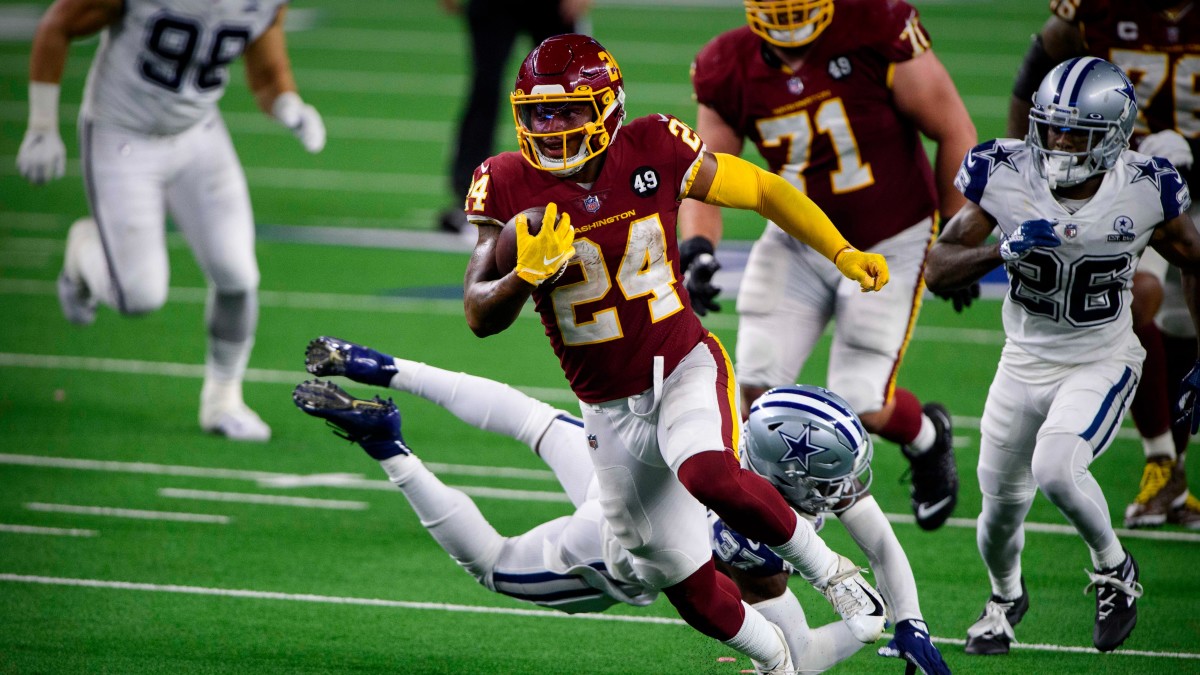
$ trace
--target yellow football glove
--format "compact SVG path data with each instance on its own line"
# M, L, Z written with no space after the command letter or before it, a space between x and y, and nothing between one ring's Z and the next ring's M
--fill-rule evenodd
M842 274L848 278L858 282L862 292L879 291L889 280L889 273L885 258L879 254L863 252L848 246L838 252L834 258L834 263Z
M572 244L575 234L568 215L563 213L561 219L557 219L558 211L556 203L549 203L545 209L540 230L535 234L529 234L527 217L523 213L518 215L516 223L517 247L517 257L516 272L519 277L532 285L537 286L548 280L552 281L565 270L566 264L576 253Z

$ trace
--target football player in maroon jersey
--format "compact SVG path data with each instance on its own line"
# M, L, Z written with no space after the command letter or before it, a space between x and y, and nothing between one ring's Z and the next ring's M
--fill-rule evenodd
M1126 72L1135 86L1140 111L1131 145L1141 153L1166 157L1187 179L1194 195L1199 188L1192 170L1194 153L1200 152L1200 99L1193 82L1200 69L1200 14L1192 1L1166 0L1050 0L1052 14L1035 37L1016 79L1010 106L1008 134L1021 139L1027 131L1031 97L1042 77L1057 63L1074 56L1093 55L1110 61ZM1150 249L1141 260L1133 282L1133 315L1135 331L1147 352L1141 381L1130 411L1142 439L1146 460L1138 494L1125 510L1126 527L1145 527L1173 523L1200 530L1200 501L1189 493L1183 462L1189 437L1187 424L1170 424L1177 386L1196 360L1195 336L1179 283L1179 272ZM1200 217L1200 207L1193 207L1193 221Z
M958 483L950 415L938 402L922 405L913 393L896 386L898 369L917 317L924 287L922 272L926 252L937 231L938 213L946 221L964 204L952 181L961 160L976 142L976 131L949 75L935 55L915 9L905 2L882 0L746 0L747 25L716 36L695 58L692 77L698 105L697 130L712 151L738 154L749 138L772 170L802 191L828 214L855 247L877 250L887 258L892 282L881 294L858 294L821 264L819 251L789 238L772 222L751 251L737 301L740 318L735 362L744 402L753 401L770 387L793 383L829 321L835 321L826 385L850 401L868 430L900 445L912 466L912 505L918 524L927 531L941 527L956 505ZM690 201L681 208L682 254L685 267L695 259L688 282L693 301L699 308L716 293L712 285L694 280L711 276L713 247L722 235L721 213L717 207ZM932 169L921 144L921 133L937 142L936 166Z
M885 618L881 599L849 560L831 551L765 480L739 466L737 453L740 424L736 387L728 356L717 339L701 325L682 286L675 226L680 201L687 198L757 211L818 250L864 291L878 291L888 280L885 258L853 248L821 210L784 180L736 157L710 153L693 130L670 115L649 115L624 124L624 85L616 59L595 40L581 34L543 40L522 63L511 98L520 150L491 157L477 168L464 206L470 222L478 226L478 241L465 276L465 309L469 327L481 337L509 328L530 295L581 409L604 514L620 544L631 553L638 575L663 591L689 625L751 657L762 672L790 672L790 658L781 631L743 601L734 583L716 572L709 544L705 505L738 531L770 546L830 599L859 639L870 643L880 636ZM522 216L517 219L517 265L512 271L498 269L494 251L503 223L534 206L547 206L541 228L531 235ZM812 450L805 439L795 439L797 454Z

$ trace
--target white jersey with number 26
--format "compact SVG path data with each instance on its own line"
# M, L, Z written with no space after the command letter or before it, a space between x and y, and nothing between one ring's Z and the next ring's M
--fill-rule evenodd
M142 133L162 135L181 133L209 115L224 92L228 77L228 66L271 25L283 0L125 0L123 17L102 32L100 46L89 71L82 115Z
M1131 290L1133 273L1155 227L1187 210L1192 202L1186 185L1169 161L1126 150L1105 176L1097 193L1073 214L1054 197L1023 140L999 139L976 146L965 159L954 182L961 192L995 218L1003 236L1011 235L1024 220L1046 219L1055 222L1054 230L1063 243L1055 248L1036 248L1019 261L1006 265L1010 287L1003 306L1003 321L1007 339L1005 351L1018 350L1043 361L1059 364L1078 364L1105 360L1129 350L1132 337Z

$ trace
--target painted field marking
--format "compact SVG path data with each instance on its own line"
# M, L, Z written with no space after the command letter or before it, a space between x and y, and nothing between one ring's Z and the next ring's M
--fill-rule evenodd
M82 537L94 537L99 535L99 531L88 529L64 528L30 526L26 525L6 524L0 523L0 532L8 533L38 535L55 536Z
M127 509L121 508L28 502L23 505L27 510L42 512L63 513L146 520L222 524L227 524L232 521L230 517L221 515Z
M671 618L610 614L568 614L546 610L489 607L441 603L416 602L367 598L284 593L280 592L114 581L0 573L0 582L182 594L236 598L391 608L459 613L486 614L548 618L554 619L685 626L683 620ZM1200 659L1200 653L1118 649L1105 657L1126 656L1165 658L1195 660ZM1100 654L1095 648L1018 642L1013 644L1012 649L1087 654ZM932 637L932 642L963 646L965 639ZM882 639L891 639L891 635L884 633Z
M172 488L162 488L158 490L159 496L171 498L281 506L337 510L367 510L369 506L368 502L359 501L320 499L261 494L212 491Z
M284 477L290 479L303 478L296 475L254 471L94 460L32 455L20 455L0 453L0 464L95 471L201 477L255 481L260 481L264 478ZM518 490L476 486L452 485L457 489L473 497L494 498L515 501L554 502L570 503L568 497L562 492ZM1122 538L1196 543L1200 541L1200 533L1117 528L1115 532ZM323 481L320 486L356 489L397 490L388 480L372 480L354 477L341 482L332 480ZM1027 522L1023 525L1028 532L1074 537L1079 536L1072 526L1062 524ZM976 530L976 520L972 518L949 518L945 527ZM915 518L910 514L885 514L890 523L915 524ZM442 471L438 467L454 467L429 463L427 467L436 474ZM457 467L472 470L485 470L489 467ZM327 478L341 474L316 474Z
M395 491L395 486L385 479L374 480L351 474L316 474L308 475L279 473L262 471L116 461L34 455L0 453L0 464L122 473L195 477L253 481L262 486L287 488L305 486L338 487ZM448 474L533 479L553 481L555 476L549 471L503 467L468 466L425 462L425 466L436 474ZM526 491L510 490L511 494L518 495Z

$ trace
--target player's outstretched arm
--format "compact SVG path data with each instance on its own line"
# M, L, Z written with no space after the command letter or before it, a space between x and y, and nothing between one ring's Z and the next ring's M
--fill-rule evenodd
M885 515L873 496L868 495L859 499L837 517L867 557L869 565L876 578L877 585L887 604L893 622L905 619L922 619L914 575L906 554Z
M888 604L891 619L894 625L894 638L885 646L876 652L881 656L904 659L927 675L948 675L950 671L938 650L932 643L919 606L916 583L910 563L887 518L873 497L868 496L859 500L838 516L847 531L867 556L880 590Z
M986 244L986 240L996 224L992 216L976 204L968 202L946 225L939 238L931 248L926 262L925 277L928 288L934 293L947 294L970 285L1003 262L999 244Z
M313 106L305 103L298 94L286 47L283 27L286 8L281 6L278 10L271 26L257 39L247 47L245 54L245 66L248 85L260 109L291 130L308 152L317 153L323 149L326 139L326 132L322 118Z
M39 22L33 41L30 57L29 110L28 127L18 153L17 163L20 174L32 183L41 184L61 177L65 171L66 152L59 130L59 99L61 78L65 68L70 42L74 39L94 34L119 19L123 4L120 0L57 0L49 8Z
M687 196L713 205L751 210L774 222L790 235L812 247L834 263L845 276L858 282L864 291L880 290L888 281L887 263L881 255L859 251L852 246L818 206L784 179L735 156L705 152L700 168Z

